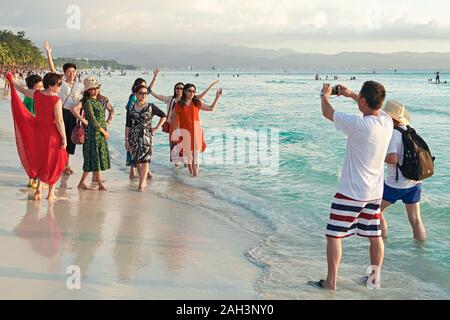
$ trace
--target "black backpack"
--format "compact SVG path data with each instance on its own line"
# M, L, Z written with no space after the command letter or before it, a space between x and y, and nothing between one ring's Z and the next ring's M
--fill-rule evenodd
M401 166L397 165L397 182L398 180L398 169L400 169L404 177L416 181L421 181L434 175L434 165L435 157L433 157L427 143L418 135L414 129L407 125L407 131L399 127L395 126L394 128L398 131L402 133L403 146L404 148L403 163Z

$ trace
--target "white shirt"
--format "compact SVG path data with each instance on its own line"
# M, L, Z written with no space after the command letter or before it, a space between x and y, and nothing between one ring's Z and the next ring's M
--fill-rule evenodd
M165 114L169 115L170 110L173 105L176 104L176 98L174 98L171 96L165 96L164 99L164 103L166 104L167 108L167 113Z
M337 129L345 133L348 137L345 158L338 192L354 200L365 201L377 200L382 198L384 186L384 165L388 146L392 136L393 130L393 122L390 116L381 110L380 116L372 116L352 115L341 112L334 112L334 122Z
M391 164L387 164L387 177L385 183L390 187L398 189L406 189L414 187L422 182L411 180L404 177L400 169L398 169L398 181L396 181L397 169L397 165ZM397 130L393 130L393 134L386 154L397 154L399 166L403 164L404 150L402 135L402 133ZM400 126L402 129L407 130L407 126Z
M69 110L74 106L79 103L83 96L84 88L83 84L81 82L75 81L74 86L72 92L71 91L71 85L64 80L63 81L63 85L62 83L61 89L58 95L63 105L63 108ZM68 97L67 101L64 106L64 102L65 102L67 97Z

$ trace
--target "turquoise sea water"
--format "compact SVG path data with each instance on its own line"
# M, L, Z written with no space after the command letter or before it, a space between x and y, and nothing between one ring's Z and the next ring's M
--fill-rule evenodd
M345 136L321 116L319 93L323 81L315 81L313 72L296 73L240 72L240 77L233 77L233 73L221 73L219 86L225 93L214 114L205 112L201 114L208 149L222 150L223 141L210 136L217 130L244 129L250 131L279 130L279 168L275 175L263 175L259 166L242 164L202 165L199 179L191 179L184 170L174 171L168 160L168 139L166 133L156 133L152 169L157 177L152 190L159 195L203 206L225 216L244 231L260 234L261 242L243 253L252 262L264 268L264 273L254 286L262 298L275 299L354 299L437 298L450 299L450 170L449 126L450 122L450 85L435 85L426 83L434 72L390 72L374 74L331 72L324 71L322 75L338 75L342 80L329 82L345 84L357 92L365 80L374 80L385 84L389 99L399 100L407 105L412 115L412 124L427 141L436 157L436 175L424 184L422 215L429 239L422 245L412 240L412 233L403 205L397 204L389 210L387 217L390 227L386 248L381 290L370 291L359 282L369 266L368 240L355 237L345 241L337 295L331 295L304 285L308 280L318 280L326 276L326 239L324 235L331 200L336 191L345 151ZM135 73L124 77L116 76L99 78L103 82L102 93L110 97L116 108L111 145L114 166L124 169L125 153L123 146L124 110L133 80L139 76L150 80L152 76ZM154 89L159 94L170 95L177 81L196 83L199 92L217 78L217 72L201 72L196 79L193 72L163 72ZM344 98L333 98L334 108L348 112L357 112L357 104ZM179 188L169 190L166 185L168 180L179 182ZM450 73L441 72L442 80L450 80ZM212 102L215 90L204 100ZM165 110L165 104L149 99ZM358 81L347 81L354 75Z

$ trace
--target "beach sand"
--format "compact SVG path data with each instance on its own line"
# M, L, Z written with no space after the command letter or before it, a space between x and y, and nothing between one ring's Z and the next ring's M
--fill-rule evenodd
M70 164L76 173L69 178L65 177L58 183L57 194L61 199L52 206L45 200L38 202L27 200L31 194L26 186L28 179L20 164L16 149L9 101L2 97L0 103L0 206L0 299L225 299L258 299L254 284L263 271L245 259L243 252L259 240L241 231L236 226L226 222L205 209L158 197L151 192L151 185L146 193L136 193L137 183L129 181L127 173L114 166L103 175L110 192L80 191L76 188L81 174L82 159L80 146ZM66 282L70 275L66 272L70 266L79 266L82 275L81 290L69 290Z

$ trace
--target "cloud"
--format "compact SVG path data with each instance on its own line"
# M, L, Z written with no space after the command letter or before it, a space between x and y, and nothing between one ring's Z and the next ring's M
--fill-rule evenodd
M35 39L51 38L55 41L119 41L126 41L138 43L172 43L181 42L194 44L199 41L205 43L227 43L250 46L262 43L280 44L279 46L305 41L310 43L328 41L342 41L348 44L371 40L389 42L404 41L415 42L437 40L450 44L450 3L442 0L435 0L431 6L429 1L417 0L409 1L401 0L393 2L385 0L373 1L344 0L332 2L324 0L307 1L285 0L192 0L183 3L177 0L153 1L138 0L126 1L98 1L94 2L86 0L74 1L65 0L57 2L46 0L31 2L18 0L13 3L5 3L0 14L2 24L16 28L23 28ZM66 25L67 16L66 9L72 3L81 7L81 30L67 30Z

